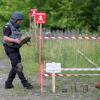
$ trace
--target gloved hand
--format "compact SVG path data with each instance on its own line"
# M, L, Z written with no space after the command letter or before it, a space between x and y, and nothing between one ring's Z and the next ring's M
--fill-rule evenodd
M27 42L30 42L31 38L32 37L29 36L22 38L20 44L19 43L20 47L25 44L27 44Z

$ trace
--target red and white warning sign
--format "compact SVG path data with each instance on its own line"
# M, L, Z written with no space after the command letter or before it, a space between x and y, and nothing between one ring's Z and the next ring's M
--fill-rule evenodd
M39 11L36 9L30 9L30 15L31 17L35 16L35 14Z
M34 17L35 21L34 19L35 23L40 24L45 24L46 22L46 13L36 13L36 15Z

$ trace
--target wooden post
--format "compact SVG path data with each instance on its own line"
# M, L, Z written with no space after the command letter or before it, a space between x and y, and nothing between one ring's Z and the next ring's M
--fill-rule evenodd
M55 93L55 73L52 73L52 93Z

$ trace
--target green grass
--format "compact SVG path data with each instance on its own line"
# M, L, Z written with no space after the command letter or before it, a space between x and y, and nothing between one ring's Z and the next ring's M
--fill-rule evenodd
M78 53L78 50L85 54L85 55L99 66L100 66L100 55L99 57L100 51L100 46L98 41L94 41L80 40L62 40L64 41L59 40L56 40L52 41L44 41L44 45L42 57L44 61L45 59L48 62L59 62L61 63L63 67L95 67L87 61L83 56Z
M25 73L26 73L30 75L36 74L38 71L38 60L37 56L38 58L37 53L34 47L35 46L30 46L24 45L21 49L22 62L25 68L24 67Z
M2 40L2 36L0 34L0 59L4 58L5 56L4 47L3 49Z
M85 54L86 56L99 66L100 66L100 46L99 41L93 40L61 40L63 41L59 40L44 40L44 43L42 53L42 62L46 61L47 62L60 62L63 68L64 67L75 68L75 67L79 68L84 67L82 68L87 67L85 68L90 67L94 67L92 68L96 67L94 66L86 60L83 56L78 53L78 50ZM33 45L35 44L33 42L32 46L29 46L25 45L21 48L22 62L25 68L25 72L28 74L34 74L38 72L38 53L36 49L35 49ZM5 57L5 53L3 48L1 44L0 47L0 58L4 58Z
M4 58L6 56L5 53L4 49L1 43L0 44L0 59Z
M98 66L100 66L100 46L99 41L93 40L61 40L63 41L59 40L55 40L51 41L50 40L46 40L45 39L44 44L42 55L42 59L44 63L44 61L49 62L57 62L61 63L62 68L95 68L97 67L85 59L85 57L81 55L78 51L81 51L84 55ZM81 74L79 73L83 74L87 74L85 73L89 74L89 73L93 74L100 73L98 72L89 72L91 71L84 72L80 71L82 72L74 72L76 71L70 72L71 71L67 72L62 72L65 73L69 74L67 73L75 74L73 73Z
M42 52L42 62L46 61L47 62L60 62L62 66L62 67L75 68L75 67L79 68L83 67L84 68L91 68L91 67L95 68L95 66L94 66L87 61L83 56L78 53L78 50L85 54L85 55L99 66L100 66L100 42L95 40L96 41L90 40L55 40L51 40L53 41L48 40L44 40ZM33 78L33 76L38 74L38 53L36 49L34 47L34 43L30 46L25 45L21 48L22 62L23 66L24 64L24 69L25 75L32 76ZM76 84L79 89L80 87L80 85L83 84L87 84L90 86L88 87L93 87L93 91L94 90L97 91L94 86L97 81L100 81L100 78L95 76L91 77L88 76L84 77L67 77L59 78L61 77L56 77L56 86L57 92L60 91L62 91L62 89L70 88L71 89L71 85L72 86ZM49 84L46 88L47 93L50 93L51 91L51 78L50 78L45 81ZM5 54L2 46L0 44L0 58L4 58L5 56ZM92 89L89 88L89 93L94 94L94 92L91 92ZM25 95L27 94L27 90L26 92L21 93L21 95ZM75 72L67 72L67 73L71 74L77 73ZM68 92L71 93L75 90L69 90ZM91 72L93 74L97 73L99 74L100 72ZM83 72L79 72L79 73L84 74ZM97 93L96 95L98 96L99 94ZM37 88L34 90L37 91ZM18 86L18 90L20 89ZM16 94L20 94L20 91L19 93ZM86 72L89 73L91 73L90 72ZM66 72L62 72L65 73L66 73ZM78 85L79 83L79 87ZM22 89L21 91L23 91Z

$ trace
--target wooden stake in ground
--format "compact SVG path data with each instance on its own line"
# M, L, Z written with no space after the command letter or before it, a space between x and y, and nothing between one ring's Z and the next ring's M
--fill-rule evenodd
M52 93L55 93L55 73L53 73L52 76Z

